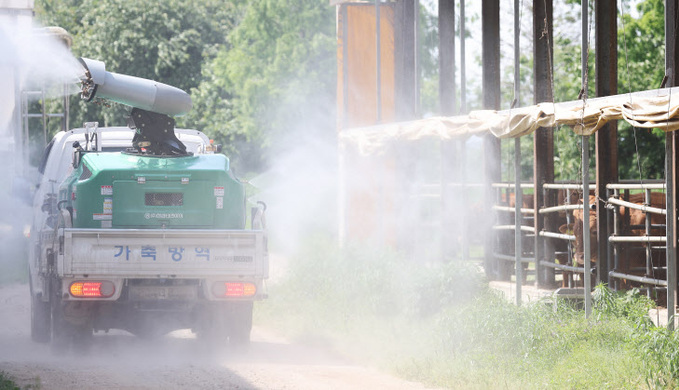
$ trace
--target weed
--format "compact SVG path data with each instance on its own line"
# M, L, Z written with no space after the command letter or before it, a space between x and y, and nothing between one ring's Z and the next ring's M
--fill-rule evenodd
M0 373L0 390L20 390L20 389L14 382L7 378L5 373L1 372Z
M258 320L274 324L293 338L320 339L344 353L377 365L400 376L440 387L474 389L499 388L517 389L568 388L591 388L612 389L672 386L679 382L679 339L674 333L654 327L647 315L651 302L637 291L616 294L604 286L598 286L594 294L594 317L586 319L583 312L564 302L539 302L518 307L510 303L486 286L479 268L464 263L420 264L399 254L351 244L343 249L336 249L331 241L316 240L290 262L287 280L271 287L271 299L259 306Z

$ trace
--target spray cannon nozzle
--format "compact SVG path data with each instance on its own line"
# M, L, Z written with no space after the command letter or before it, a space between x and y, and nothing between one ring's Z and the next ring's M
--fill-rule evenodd
M96 94L97 86L94 82L90 73L89 70L86 70L84 75L81 79L81 98L87 102L91 102Z
M190 95L181 89L151 80L106 71L105 62L84 58L78 58L85 71L81 78L82 88L81 96L84 100L89 101L96 97L105 99L148 111L172 116L185 114L190 111L192 104Z

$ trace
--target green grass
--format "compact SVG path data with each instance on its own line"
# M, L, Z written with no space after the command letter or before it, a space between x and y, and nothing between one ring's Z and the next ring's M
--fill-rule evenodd
M14 382L7 378L3 372L0 372L0 390L18 390L20 389Z
M513 305L488 288L478 267L468 264L423 265L399 255L363 246L337 250L333 243L321 239L307 245L305 250L290 260L287 279L270 287L270 299L258 306L257 320L281 331L293 339L329 346L365 364L374 365L401 377L445 388L474 389L501 388L515 389L574 388L610 389L671 388L679 381L679 336L662 328L655 328L646 315L651 302L636 292L618 295L601 286L596 290L594 315L587 320L581 312L563 302L544 301L520 307Z

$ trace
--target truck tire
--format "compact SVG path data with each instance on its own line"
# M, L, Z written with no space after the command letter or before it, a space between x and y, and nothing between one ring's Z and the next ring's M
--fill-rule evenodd
M43 343L48 343L51 339L51 319L50 306L49 302L44 302L39 298L32 295L31 304L31 338L34 342Z
M51 335L51 342L50 346L53 353L62 353L70 347L71 337L68 333L69 329L63 318L63 309L61 304L61 300L58 296L53 295L50 301L50 308L52 324Z
M253 302L234 302L230 304L228 316L228 330L229 342L231 346L240 347L247 347L250 343L250 336L252 327L253 307Z
M199 309L197 315L196 333L199 340L204 344L212 348L219 348L226 344L228 337L225 330L225 326L223 305L217 304L206 304Z
M222 303L214 304L203 307L199 315L199 319L197 335L202 340L215 346L223 346L228 342L229 345L235 347L245 347L249 345L252 326L252 322L253 302L226 302Z
M51 321L50 302L43 302L42 299L35 294L33 288L32 278L30 278L30 269L29 271L29 285L31 297L31 338L34 342L43 343L48 343L51 339Z
M71 349L76 350L80 353L86 353L89 349L91 345L93 330L90 323L78 325L71 323L64 318L64 308L61 298L57 293L52 296L50 308L51 312L52 323L51 342L51 348L54 353L62 353ZM57 283L52 284L57 286Z

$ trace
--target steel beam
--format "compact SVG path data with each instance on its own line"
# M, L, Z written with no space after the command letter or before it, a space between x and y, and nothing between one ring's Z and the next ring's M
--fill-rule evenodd
M581 61L582 83L582 96L586 101L588 94L588 57L589 43L588 20L589 0L582 0L581 5ZM591 279L591 271L590 233L589 218L583 218L583 222L584 274L584 292L585 290L584 303L585 315L588 319L592 312ZM583 202L583 215L589 215L589 193L584 189L589 188L589 136L582 136L582 164Z
M395 66L395 109L397 120L403 121L414 119L417 111L418 94L417 89L416 54L416 34L417 0L400 0L396 2L395 17L395 55L396 59Z
M533 5L533 27L534 83L534 103L547 102L553 101L553 92L552 88L553 72L553 0L544 1L535 1ZM553 132L551 128L540 128L535 132L533 153L534 157L534 222L537 233L545 229L552 232L556 231L556 217L552 215L543 216L538 213L539 209L542 205L555 206L557 202L556 192L552 191L548 192L549 199L545 199L545 194L542 190L544 183L554 183L554 151ZM544 239L536 234L535 241L536 270L538 286L552 286L555 282L555 273L553 268L543 268L538 260L545 258L549 261L554 262L555 257L553 244L551 239Z
M455 0L438 0L439 14L438 18L439 36L439 93L440 111L443 116L451 116L457 114L456 107L455 58Z
M382 85L381 76L381 68L382 70L381 61L381 16L380 14L381 0L375 0L375 14L376 36L375 35L376 43L376 121L378 124L382 122L382 93L381 89Z
M439 0L438 5L439 51L439 102L441 115L446 116L456 115L455 53L455 0ZM449 184L456 180L456 171L461 167L457 158L457 140L442 140L441 145L441 189L442 193L441 200L443 222L442 227L442 248L444 260L452 257L456 250L455 245L458 231L453 215L454 195L450 188Z
M666 253L668 286L667 291L668 327L674 330L674 316L676 303L677 273L676 253L677 245L677 222L676 218L677 212L676 192L677 174L677 153L679 149L679 138L675 132L667 132L666 137L665 159L666 181L666 192L667 226L666 231L667 243ZM676 21L679 14L676 0L665 0L665 34L666 54L665 63L670 86L679 86L677 78L679 65L679 52L677 36L678 31Z
M606 196L606 184L618 182L617 122L609 122L595 134L596 164L597 203L596 212L597 216L598 258L598 265L597 282L609 283L608 276L609 263L607 241L609 235L605 204L604 200ZM596 52L595 56L596 88L597 97L617 95L617 0L596 0L595 5L595 38Z
M500 11L499 0L482 0L482 58L483 68L482 73L483 105L485 109L500 109ZM500 181L501 176L500 165L501 148L499 139L491 135L484 136L485 181L484 192L485 204L490 205L494 203L494 198L491 183ZM496 218L494 214L489 213L484 220L486 224L485 263L486 269L496 270L498 266L494 263L498 262L493 258L494 236L491 230L492 223Z
M460 0L460 109L460 113L465 114L467 113L466 84L466 47L465 43L466 37L466 24L465 0Z

